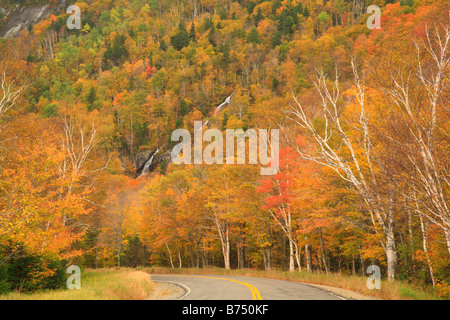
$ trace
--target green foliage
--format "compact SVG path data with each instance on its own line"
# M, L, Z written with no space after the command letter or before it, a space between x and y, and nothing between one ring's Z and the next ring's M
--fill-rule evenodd
M229 121L229 116L228 112L225 111L223 114L222 123L222 128L220 129L225 130L227 129L228 119Z
M230 45L227 43L224 44L219 46L219 52L222 53L222 56L220 60L221 65L225 68L227 68L231 62L230 51Z
M256 28L252 28L248 34L246 40L249 43L256 44L260 44L261 42L260 36Z
M191 24L189 35L191 41L196 42L196 30L195 25L196 24L192 23Z
M43 110L43 116L47 118L53 117L58 115L58 106L55 104L48 104L50 105L46 105Z
M126 36L121 33L114 38L112 46L108 44L107 49L104 55L103 62L103 66L105 69L109 69L114 66L123 63L128 56L128 52L125 46Z
M96 94L95 88L93 87L91 87L87 95L86 99L89 111L93 111L95 108L95 103L97 99Z
M151 81L151 84L154 89L160 91L164 89L165 85L166 76L166 72L164 70L160 70L154 75Z
M163 160L159 166L160 172L163 175L165 175L168 168L168 162L167 160Z
M303 11L303 15L306 19L307 18L311 15L310 14L309 10L307 6L306 5Z
M182 118L178 118L175 123L175 129L178 129L183 127L183 120Z
M226 9L222 6L219 6L218 11L219 12L217 12L221 20L225 20L228 19L228 13Z
M213 25L209 30L208 35L208 39L211 45L213 45L215 48L216 44L214 38L216 30L215 26Z
M128 245L124 253L122 258L123 266L132 268L150 266L150 253L148 249L142 242L137 235L129 240Z
M206 17L202 25L202 31L205 32L209 30L214 27L214 23L211 17Z
M256 6L256 3L252 1L250 1L247 6L247 11L250 16L253 12Z
M177 33L173 36L171 38L171 44L175 49L179 51L189 45L190 38L190 34L187 32L186 27L183 21L182 20L179 24L179 29Z
M282 44L282 33L278 31L276 32L275 32L271 39L271 44L272 48L273 48Z
M272 83L272 91L276 91L278 88L280 84L279 80L275 78L273 78Z
M403 6L407 6L412 7L414 6L414 0L400 0L400 4Z
M282 34L291 34L294 32L294 28L296 21L287 9L283 10L279 18L278 19L278 23L277 30Z
M322 11L318 16L318 18L322 25L324 25L329 22L330 19L328 14L326 13L328 12Z
M180 102L180 110L181 116L184 116L188 114L190 110L189 111L189 106L185 99L181 99Z
M254 21L256 25L257 27L261 21L264 20L264 16L263 16L261 8L258 8L257 13L254 17Z
M164 39L162 39L160 43L159 49L163 51L167 51L167 45Z
M29 292L39 290L51 289L51 290L63 288L65 286L67 277L66 274L67 264L63 261L50 260L42 257L24 254L15 254L9 259L7 267L7 276L3 270L3 281L0 280L0 283L3 282L3 287L12 290L18 290L24 292Z
M139 24L138 28L138 32L148 32L149 30L146 23L142 23L140 24Z
M10 290L10 285L8 281L8 269L7 265L3 265L1 266L0 267L0 295L8 293Z

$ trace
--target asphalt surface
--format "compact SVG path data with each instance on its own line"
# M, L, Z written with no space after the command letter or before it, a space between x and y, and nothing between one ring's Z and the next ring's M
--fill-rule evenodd
M346 300L346 299L328 291L304 284L288 281L258 278L235 276L194 275L164 275L152 274L151 279L155 281L173 283L183 287L185 293L181 300L229 300L233 301L258 300Z

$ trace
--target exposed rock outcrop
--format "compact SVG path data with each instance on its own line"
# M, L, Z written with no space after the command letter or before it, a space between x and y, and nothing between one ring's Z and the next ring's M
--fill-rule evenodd
M19 36L20 32L36 24L42 20L48 18L55 8L44 5L45 6L27 7L18 7L11 12L4 11L8 16L8 21L1 31L0 36L2 38L14 38Z
M135 160L136 172L139 177L147 173L152 172L164 161L169 162L171 158L170 153L166 153L162 154L160 153L160 149L154 151L148 150L140 153L135 156Z

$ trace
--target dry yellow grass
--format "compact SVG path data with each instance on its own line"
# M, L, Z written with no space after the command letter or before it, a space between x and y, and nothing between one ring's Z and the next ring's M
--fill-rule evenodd
M367 288L367 278L352 276L347 276L336 274L329 275L303 272L287 272L272 270L274 271L262 271L243 269L245 270L228 270L216 268L202 269L175 269L155 267L155 268L146 269L149 273L172 274L201 274L230 275L256 277L285 280L294 281L305 283L329 286L354 291L366 295L386 300L438 300L438 297L429 293L400 281L390 282L386 281L382 281L381 290L371 290Z
M148 297L151 293L153 289L153 285L147 272L129 269L100 269L98 270L86 270L82 273L81 282L81 290L59 290L38 292L30 294L24 294L15 292L0 296L0 300L142 300Z

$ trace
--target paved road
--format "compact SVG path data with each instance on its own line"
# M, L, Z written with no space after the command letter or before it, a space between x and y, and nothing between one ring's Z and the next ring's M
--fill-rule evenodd
M186 295L181 299L186 300L229 300L233 301L244 300L345 300L344 298L330 292L304 284L288 281L258 278L234 276L192 275L164 275L152 274L151 278L156 281L176 283L184 287L186 291Z

